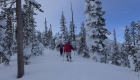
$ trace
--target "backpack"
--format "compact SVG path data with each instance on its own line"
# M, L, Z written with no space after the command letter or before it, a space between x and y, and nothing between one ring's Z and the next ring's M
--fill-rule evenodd
M60 48L63 48L63 44L60 44Z

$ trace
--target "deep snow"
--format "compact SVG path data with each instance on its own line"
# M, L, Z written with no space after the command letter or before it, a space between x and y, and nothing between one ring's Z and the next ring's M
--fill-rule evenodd
M54 50L55 51L53 51L45 49L44 54L43 56L32 57L30 65L25 65L25 74L22 78L18 79L16 79L17 73L17 64L16 55L12 56L11 60L10 65L6 66L6 67L1 64L0 65L0 80L138 80L135 72L132 72L130 68L117 66L109 64L107 64L96 62L93 61L92 58L88 59L75 54L75 56L74 57L74 52L72 52L72 60L73 58L74 62L68 62L66 61L66 57L64 57L64 62L62 57L58 54L60 53Z

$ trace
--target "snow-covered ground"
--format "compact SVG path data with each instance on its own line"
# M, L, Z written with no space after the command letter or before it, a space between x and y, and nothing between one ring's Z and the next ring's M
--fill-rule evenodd
M26 65L25 68L25 74L22 78L18 79L16 78L17 74L17 62L16 55L12 57L10 64L11 65L6 66L6 67L0 64L0 80L138 80L135 72L132 72L130 68L122 67L109 64L107 64L95 62L90 58L91 59L84 58L80 56L76 55L74 57L74 52L72 52L72 57L74 61L75 62L67 62L65 57L63 62L63 57L59 56L59 52L55 51L47 50L43 51L45 52L43 56L32 57L30 65Z

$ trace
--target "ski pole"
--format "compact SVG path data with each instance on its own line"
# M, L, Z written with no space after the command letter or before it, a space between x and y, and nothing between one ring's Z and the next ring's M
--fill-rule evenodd
M64 52L63 54L63 62L64 60Z
M74 50L74 56L76 61L76 59L75 52Z

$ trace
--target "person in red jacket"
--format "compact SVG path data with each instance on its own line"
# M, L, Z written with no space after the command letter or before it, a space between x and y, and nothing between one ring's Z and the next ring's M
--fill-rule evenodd
M69 61L69 57L71 62L71 50L75 50L74 49L70 43L70 41L68 41L64 46L64 53L66 53L67 61Z

